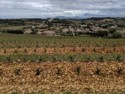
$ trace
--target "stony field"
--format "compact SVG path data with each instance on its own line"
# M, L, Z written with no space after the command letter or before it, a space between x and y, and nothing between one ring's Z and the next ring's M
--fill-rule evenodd
M0 37L0 94L124 94L125 92L125 39L108 39L100 38L80 37L44 37L33 35L35 36L29 35L13 35L1 34Z

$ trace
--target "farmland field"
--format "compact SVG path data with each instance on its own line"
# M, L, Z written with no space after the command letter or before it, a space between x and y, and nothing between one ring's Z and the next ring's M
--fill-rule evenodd
M125 92L125 38L116 39L102 38L75 36L66 36L48 37L37 35L22 35L4 34L0 34L0 94L120 94L124 94Z

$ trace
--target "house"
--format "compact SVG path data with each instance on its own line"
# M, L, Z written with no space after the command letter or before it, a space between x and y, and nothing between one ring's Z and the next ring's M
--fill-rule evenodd
M116 25L112 25L114 26L110 26L110 29L115 29L119 27Z
M31 34L32 33L32 29L25 29L24 32L24 34Z
M37 28L42 29L47 28L47 25L43 23L44 24L41 24L37 25Z
M32 30L33 29L37 28L35 26L31 26Z
M83 31L79 28L78 28L74 31L78 32L82 32Z
M37 34L40 35L43 33L40 31L38 31Z
M85 28L87 28L87 25L80 25L80 27Z
M90 32L91 31L95 32L100 31L100 27L96 27L92 26L94 27L90 28Z
M69 32L69 29L67 28L63 28L62 31L64 33Z
M46 19L49 21L47 22L51 22L55 19L51 18Z
M50 30L46 31L41 32L41 35L48 36L55 36L57 34L53 31Z
M115 31L122 34L125 34L125 28L120 28Z
M75 29L73 28L69 28L70 33L71 32L75 32Z

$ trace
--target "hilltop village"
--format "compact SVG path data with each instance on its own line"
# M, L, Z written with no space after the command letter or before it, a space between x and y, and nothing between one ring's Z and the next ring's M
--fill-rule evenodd
M1 19L0 22L0 32L3 33L20 34L38 34L44 36L83 36L90 35L88 36L106 37L115 37L113 38L125 37L125 19L123 18L98 18L80 19L63 19L53 18L49 18L47 19Z

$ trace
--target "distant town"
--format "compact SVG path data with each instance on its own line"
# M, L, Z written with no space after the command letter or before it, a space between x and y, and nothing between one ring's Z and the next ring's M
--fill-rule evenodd
M116 38L120 38L125 37L125 18L112 18L108 17L106 18L97 18L79 19L61 19L57 18L39 19L0 19L0 33L20 34L37 34L43 36L90 36L99 37Z

